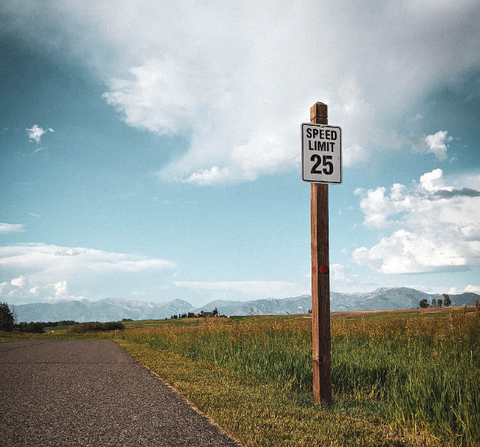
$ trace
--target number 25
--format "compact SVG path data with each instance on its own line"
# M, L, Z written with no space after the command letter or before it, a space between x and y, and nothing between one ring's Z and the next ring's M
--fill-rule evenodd
M311 157L311 161L314 161L315 163L312 168L311 171L312 174L320 174L331 175L333 172L333 164L330 160L334 157L333 156L329 155L323 155L323 165L324 167L322 172L321 166L322 164L322 157L318 154L313 154Z

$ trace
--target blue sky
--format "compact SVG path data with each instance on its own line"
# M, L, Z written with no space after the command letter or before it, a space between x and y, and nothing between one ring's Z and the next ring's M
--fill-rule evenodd
M249 299L296 296L310 292L310 185L302 181L300 123L309 121L309 109L317 100L329 105L329 123L343 129L343 184L330 186L330 246L331 290L341 292L365 292L381 287L407 286L438 293L480 292L480 232L480 5L474 0L357 2L348 1L180 2L128 1L47 1L29 2L6 0L0 7L0 298L11 304L114 297L165 302L178 297L199 306L215 299Z

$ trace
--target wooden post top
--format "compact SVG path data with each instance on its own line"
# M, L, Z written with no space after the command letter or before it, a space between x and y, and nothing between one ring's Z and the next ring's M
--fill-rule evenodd
M312 123L323 124L328 124L328 109L327 105L321 102L316 102L310 109L310 119ZM325 120L327 122L322 122Z

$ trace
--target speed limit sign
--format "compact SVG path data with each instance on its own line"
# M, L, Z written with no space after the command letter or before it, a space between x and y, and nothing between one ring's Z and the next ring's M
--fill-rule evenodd
M338 184L342 183L342 160L341 127L317 124L305 123L301 125L302 132L302 179L307 182L330 184Z

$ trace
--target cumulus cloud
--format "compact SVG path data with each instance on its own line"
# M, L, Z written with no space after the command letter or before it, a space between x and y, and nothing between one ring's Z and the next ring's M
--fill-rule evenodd
M3 234L7 234L12 233L21 232L25 231L25 225L21 224L0 223L0 235Z
M371 248L363 247L356 249L353 254L353 258L356 263L368 266L381 273L391 274L396 273L415 273L457 269L480 264L480 225L477 214L480 207L480 192L469 188L456 190L446 182L440 169L422 175L419 184L409 191L404 185L397 184L393 185L389 195L384 187L366 191L357 190L356 194L361 196L360 208L364 215L364 226L374 229L393 229L393 234L381 238L380 242Z
M421 175L419 184L410 191L403 185L396 184L392 186L389 195L383 186L370 191L357 190L356 193L361 196L360 208L364 215L364 225L369 228L394 230L390 236L383 237L378 244L370 248L362 247L354 250L353 259L359 264L366 265L379 272L388 274L397 273L415 273L457 269L480 264L480 225L477 214L480 207L480 192L469 188L458 190L447 184L440 169Z
M93 299L114 295L128 297L132 290L141 287L150 292L157 289L177 268L173 262L156 258L150 258L143 256L109 252L87 248L69 247L41 244L23 244L21 245L0 247L0 279L4 287L0 290L0 298L12 303L33 302L55 299L79 299L85 297Z
M464 254L462 249L455 245L454 240L446 241L431 234L427 235L403 230L398 230L389 237L382 238L380 243L370 249L364 247L354 250L354 260L359 264L366 265L381 273L387 274L408 273L418 273L432 271L442 268L449 268L467 265L467 258Z
M62 50L62 57L79 58L93 74L106 83L105 101L117 110L127 125L162 135L181 135L188 145L170 156L171 163L158 169L161 180L204 184L249 181L262 175L298 169L300 160L299 124L308 120L308 109L316 100L329 104L330 123L348 129L343 138L346 167L366 159L373 147L398 145L390 124L401 118L416 99L443 81L449 82L480 62L477 44L480 38L477 3L468 1L419 3L388 1L379 9L375 2L357 4L348 0L284 2L267 1L254 3L229 1L192 6L191 2L179 1L167 6L163 2L124 0L120 10L114 1L86 0L82 2L52 2L45 14L43 5L14 2L1 6L13 32L19 30L34 45L51 45ZM435 133L428 141L428 149L439 159L444 159L448 137ZM41 137L38 126L32 137L38 143Z
M34 140L37 144L41 142L41 138L45 133L50 132L54 132L54 130L50 128L46 130L40 127L36 124L34 124L31 128L27 128L26 130L28 135L29 140Z
M28 280L26 277L22 276L15 278L10 281L11 285L20 288L25 288L28 284Z
M425 139L427 146L427 152L434 154L438 160L442 161L447 158L447 142L453 141L453 138L448 136L448 131L440 131L432 135L428 135Z
M428 193L433 193L441 191L453 191L454 188L447 186L445 181L443 178L443 171L440 169L436 169L428 173L423 174L420 178L420 187Z
M4 282L0 284L0 297L10 303L20 304L34 301L37 302L46 302L54 300L80 300L84 297L71 295L68 292L68 285L66 280L41 286L37 285L32 287L28 278L21 276L21 277L12 279L10 283Z

